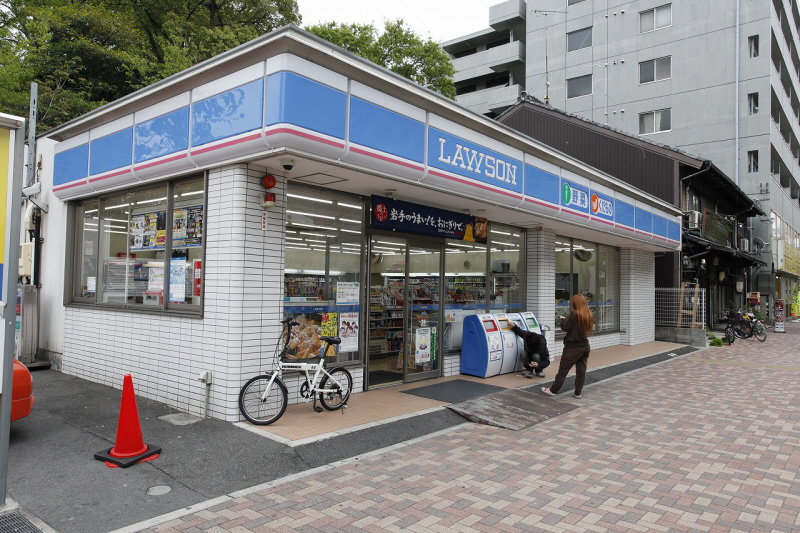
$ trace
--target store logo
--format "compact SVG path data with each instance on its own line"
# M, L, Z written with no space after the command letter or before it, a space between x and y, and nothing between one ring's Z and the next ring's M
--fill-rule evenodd
M592 194L591 201L591 207L592 213L602 215L609 217L613 217L613 203L609 200L601 198L596 194Z
M383 222L388 218L388 209L383 203L379 203L375 208L375 216L378 221Z
M562 204L565 206L574 206L583 209L589 208L588 193L572 187L569 183L565 182L562 187Z
M479 175L483 174L488 178L494 179L517 186L516 177L517 166L503 160L456 143L454 150L448 146L445 138L439 137L440 153L438 160L442 163L451 165Z

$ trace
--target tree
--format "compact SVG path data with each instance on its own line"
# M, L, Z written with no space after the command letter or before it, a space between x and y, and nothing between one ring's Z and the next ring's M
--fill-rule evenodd
M2 111L24 116L28 115L28 92L31 81L39 83L39 130L44 131L234 47L285 24L300 22L296 0L92 0L81 2L70 0L0 0L0 99L3 103Z
M439 45L429 38L426 41L405 25L402 19L394 21L386 21L382 34L371 24L338 24L333 22L307 27L306 30L330 42L445 96L455 100L455 88L453 82L454 68L448 56Z

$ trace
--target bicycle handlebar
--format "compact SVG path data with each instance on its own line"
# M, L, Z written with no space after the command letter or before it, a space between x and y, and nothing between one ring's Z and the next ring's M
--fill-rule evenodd
M285 325L288 324L292 326L296 326L300 325L299 322L295 321L291 318L287 318L279 322Z

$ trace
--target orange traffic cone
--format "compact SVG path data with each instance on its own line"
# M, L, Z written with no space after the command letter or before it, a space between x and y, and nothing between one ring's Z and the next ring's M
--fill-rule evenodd
M115 444L112 448L94 454L95 459L103 460L109 468L121 467L125 468L137 463L156 459L161 451L160 447L149 445L143 442L138 413L131 375L127 373L124 377L120 414Z

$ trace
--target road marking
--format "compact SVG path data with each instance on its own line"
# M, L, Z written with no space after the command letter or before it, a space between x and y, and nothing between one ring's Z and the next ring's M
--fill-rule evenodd
M710 359L699 357L691 358L692 361L733 366L756 368L793 371L800 371L800 366L792 366L745 362L739 361L731 361Z

